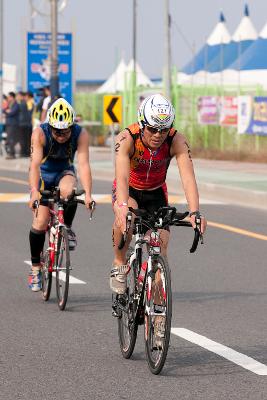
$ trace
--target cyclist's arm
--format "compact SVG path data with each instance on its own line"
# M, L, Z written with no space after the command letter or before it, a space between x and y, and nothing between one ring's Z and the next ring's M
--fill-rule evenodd
M116 186L116 190L117 204L121 204L128 201L129 195L129 185L130 163L130 157L132 152L133 144L133 140L130 134L127 130L123 130L122 132L117 135L115 145L115 168Z
M89 137L87 131L83 128L78 140L77 153L78 168L79 172L80 179L82 186L85 191L86 195L87 196L91 198L92 185L92 181L91 170L89 162Z
M199 195L196 181L194 171L192 159L189 145L184 135L177 133L174 138L171 148L171 156L175 156L177 163L183 187L189 208L189 211L192 212L199 210Z
M31 152L29 172L29 182L31 193L35 191L38 191L40 175L40 167L43 157L43 151L45 140L44 134L41 128L37 126L33 131L31 139Z

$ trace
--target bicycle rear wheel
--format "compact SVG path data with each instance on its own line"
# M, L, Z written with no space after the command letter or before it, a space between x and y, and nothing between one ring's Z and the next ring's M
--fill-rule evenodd
M44 246L45 250L43 253L43 263L41 273L42 271L42 294L44 301L48 301L50 297L51 290L52 284L52 272L49 272L50 260L49 239L49 230L46 235L47 239L48 239L46 245Z
M127 359L131 357L135 346L137 336L138 324L136 318L137 301L135 297L136 292L137 276L137 270L135 261L134 261L127 275L127 286L126 293L120 296L118 300L121 304L123 308L120 313L118 320L118 327L119 341L121 350L123 357ZM131 254L129 254L128 261L129 259Z
M69 283L70 264L69 245L68 236L66 228L63 226L59 228L58 236L57 251L56 274L56 289L58 301L58 305L60 309L64 311L68 297Z
M167 355L169 344L171 327L172 309L171 277L167 259L161 256L159 256L152 261L153 265L152 275L152 286L151 295L149 296L148 292L146 293L145 334L145 347L148 364L150 369L153 374L159 374L163 368Z

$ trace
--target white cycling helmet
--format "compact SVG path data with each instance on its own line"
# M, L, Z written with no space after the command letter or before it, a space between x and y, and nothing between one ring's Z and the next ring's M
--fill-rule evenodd
M141 129L148 125L154 128L164 129L173 127L172 126L175 118L175 114L174 109L170 101L166 99L166 98L159 94L154 94L144 99L139 108L138 113L138 122Z

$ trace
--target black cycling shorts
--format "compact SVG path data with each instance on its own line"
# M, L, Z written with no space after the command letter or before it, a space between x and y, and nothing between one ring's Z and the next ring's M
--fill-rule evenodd
M143 190L138 190L130 186L129 189L129 197L133 198L137 203L138 204L138 208L148 211L151 215L161 207L169 205L168 204L168 202L166 194L163 189L163 187L158 188L154 190L149 191Z
M147 211L151 214L153 214L155 210L156 212L160 207L167 206L168 206L167 190L164 191L164 188L162 187L150 191L140 190L134 189L134 188L130 186L129 189L129 197L130 197L136 201L138 205L138 208L143 209ZM164 230L170 231L169 226L165 226ZM143 233L147 232L147 228L143 227Z

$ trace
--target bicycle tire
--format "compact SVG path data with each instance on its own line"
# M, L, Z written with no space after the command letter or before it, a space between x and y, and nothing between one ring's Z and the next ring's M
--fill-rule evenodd
M154 310L153 294L156 290L156 274L152 274L152 283L154 287L149 301L146 294L146 309L144 329L146 357L151 372L156 375L160 373L165 363L168 351L169 345L171 328L172 308L171 276L167 259L159 255L156 260L157 266L160 270L161 278L164 277L165 285L164 291L161 289L163 301L163 306L165 313L165 317L152 315L147 314L147 310ZM156 344L154 324L157 317L163 318L164 324L164 336L160 339L161 345Z
M66 228L63 226L59 228L58 237L57 249L56 256L56 289L59 309L62 311L64 310L67 302L68 297L69 285L70 263L69 245L68 236Z
M44 247L46 248L43 254L43 263L41 273L42 271L42 293L43 299L44 301L48 301L50 297L52 284L52 272L48 271L50 263L50 259L49 240L49 230L46 236L47 236L48 239L47 246Z
M136 289L137 281L137 270L135 260L127 275L127 286L126 293L124 296L125 301L125 305L127 312L122 310L120 315L118 319L118 330L119 340L121 352L124 358L129 359L132 355L135 346L137 335L138 328L138 324L136 318L136 312L137 302L135 298ZM128 261L132 253L130 253L126 260Z

